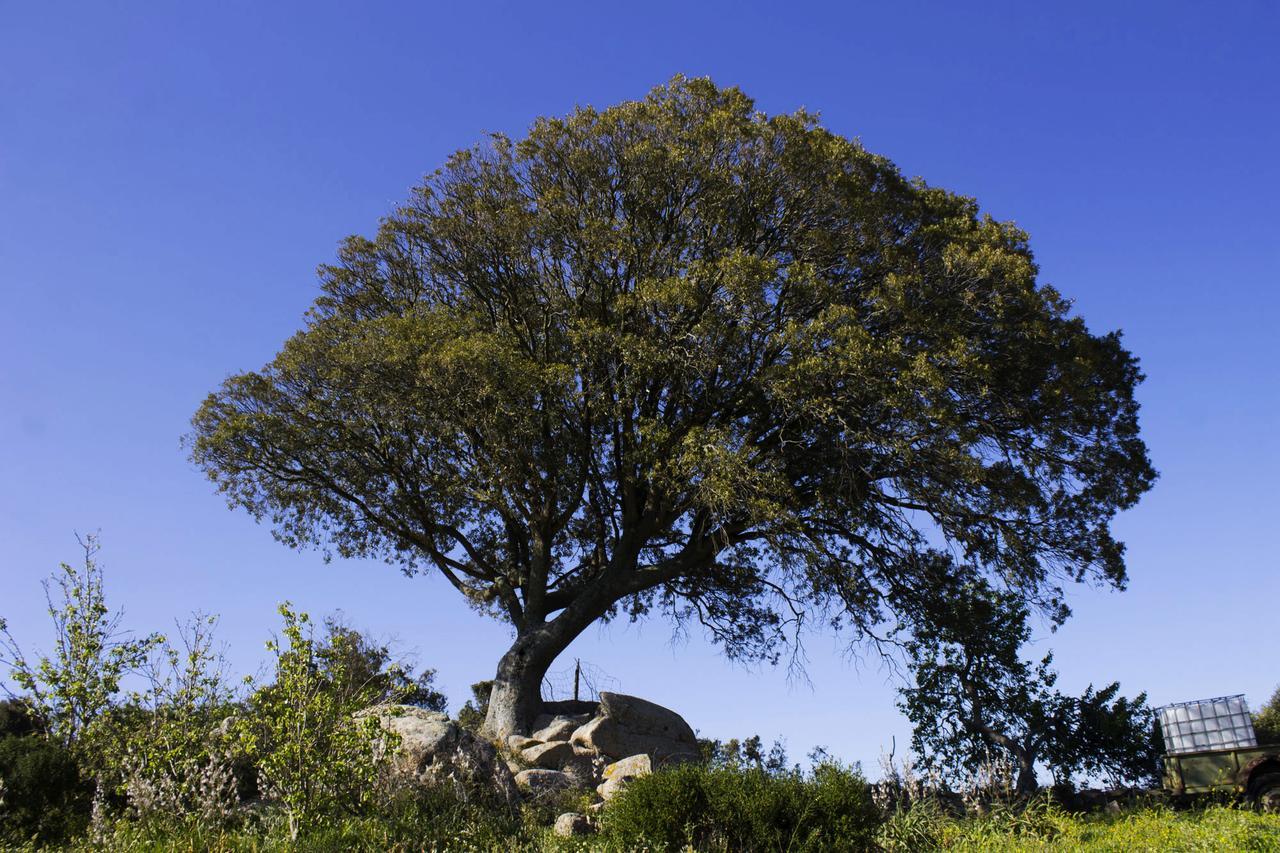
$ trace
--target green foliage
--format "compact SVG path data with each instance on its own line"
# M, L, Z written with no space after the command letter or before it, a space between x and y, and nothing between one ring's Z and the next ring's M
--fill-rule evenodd
M1144 808L1115 815L1070 816L1046 801L1027 813L1011 809L997 809L987 815L943 822L938 833L941 849L978 853L982 851L1092 851L1118 853L1133 851L1280 851L1280 818L1256 814L1246 810L1220 806L1177 812L1162 808Z
M754 769L776 776L789 770L789 763L785 745L776 739L767 752L763 749L762 741L759 735L753 735L742 740L734 738L723 741L716 739L699 739L698 744L702 757L709 765L738 769Z
M447 697L434 687L435 670L428 669L417 675L405 662L394 660L390 646L373 641L370 637L346 624L334 615L325 619L325 634L316 650L317 659L339 701L348 704L356 700L412 705L429 710L443 712L447 711Z
M1155 713L1146 703L1145 692L1131 699L1119 694L1119 682L1114 682L1097 690L1091 685L1078 697L1070 697L1068 727L1060 738L1052 739L1047 743L1046 762L1057 771L1057 775L1068 777L1076 775L1092 779L1103 779L1112 784L1153 785L1158 783L1158 761L1164 748L1154 735Z
M908 807L895 808L889 813L877 831L876 840L878 847L886 853L914 853L939 849L941 836L949 818L934 798L926 796L913 801Z
M21 699L12 698L0 701L0 737L33 735L41 733L39 721L35 717L29 704Z
M89 822L92 785L83 777L78 761L72 751L58 742L36 734L0 734L0 844L16 844L34 840L42 844L61 843L83 831Z
M248 714L235 720L239 748L256 763L260 792L284 808L291 837L296 838L302 827L317 825L335 813L356 813L376 801L381 770L394 745L374 717L353 718L353 713L372 704L380 695L373 687L351 692L333 690L333 684L348 685L353 683L346 655L321 659L308 615L296 612L286 602L278 609L284 621L283 638L272 639L266 646L275 658L275 681L253 692Z
M1103 851L1121 853L1132 851L1185 850L1280 851L1280 818L1225 806L1213 806L1178 812L1159 806L1144 806L1113 813L1069 814L1049 798L1041 796L1019 803L995 803L981 813L955 818L928 798L889 814L877 833L877 846L888 853L943 850L966 851Z
M481 730L488 712L488 706L493 684L493 680L484 680L471 685L472 698L468 700L460 710L457 716L457 721L459 725L475 733Z
M235 710L233 690L226 678L222 659L213 641L217 618L197 613L185 624L178 625L179 647L165 642L156 652L145 669L149 687L112 713L109 737L114 741L111 752L118 760L111 777L137 817L184 814L215 826L225 821L239 802L239 786L234 772L233 743L226 725Z
M983 815L955 818L927 805L912 815L891 816L869 842L859 833L852 833L850 842L834 844L820 849L907 851L953 850L962 853L1039 853L1050 851L1097 853L1129 853L1133 851L1280 851L1280 816L1257 814L1247 810L1216 806L1182 812L1148 807L1111 814L1070 815L1044 802L1027 811L999 808ZM557 839L546 830L532 831L508 814L471 809L442 792L427 794L423 802L396 799L376 814L345 818L305 832L292 842L280 824L268 819L233 830L214 830L176 820L168 824L120 823L100 842L79 841L72 850L168 853L172 850L240 851L259 853L293 851L423 851L584 851L681 850L653 844L646 848L609 835L577 839ZM762 840L735 850L786 850Z
M444 788L426 788L415 792L399 791L358 814L340 813L325 820L300 827L296 837L291 837L288 822L279 820L269 811L233 829L217 828L179 817L167 820L119 822L100 844L83 846L94 851L153 851L163 853L173 850L246 851L329 851L333 853L399 851L506 851L542 849L517 816L505 810L492 810L466 803Z
M602 821L603 841L619 849L679 850L690 844L696 850L868 850L880 819L866 782L855 771L828 763L817 767L808 776L795 771L773 774L752 770L685 765L633 780L605 809Z
M1050 799L1042 796L1020 803L995 803L979 817L964 822L944 824L942 833L943 847L957 846L952 838L947 837L958 827L964 827L959 834L965 845L976 845L977 849L991 849L1010 842L1016 843L1049 844L1067 835L1072 824L1071 816Z
M1155 478L1137 428L1139 367L1116 333L1094 335L1059 293L1040 283L1026 233L981 215L976 201L903 177L892 163L821 127L813 113L767 116L740 90L678 77L637 101L537 121L520 141L498 136L451 157L368 237L350 237L320 274L322 292L298 332L263 369L231 377L194 413L191 455L231 503L270 523L282 542L437 571L474 606L512 623L525 665L540 670L595 620L657 612L701 623L732 657L774 659L778 643L818 613L861 634L890 619L904 594L932 594L920 553L937 536L1030 600L1059 604L1063 578L1124 582L1123 547L1111 536L1110 519L1145 493ZM542 676L510 665L498 686L530 694ZM496 714L529 713L537 701L503 701Z
M913 725L913 750L955 782L977 772L995 753L1007 756L1017 769L1016 787L1023 794L1037 789L1036 764L1046 764L1058 783L1068 783L1074 775L1107 779L1113 783L1144 783L1154 780L1157 754L1151 734L1154 718L1143 693L1132 699L1120 695L1118 682L1096 689L1091 684L1079 698L1057 692L1051 652L1035 665L1021 658L1021 648L1029 640L1028 609L1018 592L995 589L973 569L936 554L930 571L940 595L909 610L911 617L901 630L907 634L905 648L915 685L902 689L900 706Z
M55 631L54 654L29 660L0 618L0 661L11 666L11 678L20 687L47 735L62 745L92 751L93 728L119 692L121 677L141 666L163 639L158 634L138 639L120 630L121 612L112 613L106 604L102 571L95 559L100 546L95 535L80 541L85 554L82 567L62 564L58 573L44 583L48 611Z
M1254 729L1259 744L1280 744L1280 687L1278 687L1267 702L1253 717Z

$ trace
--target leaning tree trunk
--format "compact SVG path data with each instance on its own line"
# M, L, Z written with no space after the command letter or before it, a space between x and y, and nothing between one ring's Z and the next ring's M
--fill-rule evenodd
M549 667L580 633L606 613L611 605L623 595L639 591L617 581L619 572L593 583L550 621L540 621L517 628L517 639L499 662L482 731L489 738L503 739L512 734L529 735L535 718L542 712L541 684ZM633 547L623 558L615 557L615 565L634 568L636 553Z
M556 658L569 644L577 634L568 632L554 622L519 636L511 647L500 660L491 691L483 732L490 738L501 739L513 734L529 734L535 719L542 711L541 685L547 671Z
M971 702L968 724L971 731L982 734L989 743L1003 748L1014 757L1017 765L1017 775L1015 781L1015 792L1021 795L1033 794L1039 787L1035 772L1035 763L1039 747L1027 741L1021 742L1009 735L995 729L983 721L981 706L976 699L976 692L971 684L964 689Z

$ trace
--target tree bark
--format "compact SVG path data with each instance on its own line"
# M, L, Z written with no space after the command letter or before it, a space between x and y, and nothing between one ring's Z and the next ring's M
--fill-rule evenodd
M1034 768L1034 757L1023 751L1016 755L1019 767L1018 774L1015 785L1017 793L1026 795L1034 793L1039 787Z
M962 689L970 704L967 725L970 730L981 734L989 743L1002 747L1014 756L1018 766L1018 772L1015 782L1015 791L1020 794L1030 794L1035 792L1039 787L1034 768L1036 757L1039 747L1030 741L1020 742L1010 735L995 729L984 721L983 707L976 686L962 677Z
M500 660L494 679L483 729L485 735L494 739L502 739L512 734L529 735L534 720L542 711L541 685L547 671L556 658L578 633L556 629L554 622L519 636Z
M666 579L666 574L659 572L637 578L636 567L640 542L644 541L645 531L628 533L610 561L610 566L604 575L575 593L570 601L551 604L544 594L538 596L538 608L530 607L526 599L525 621L517 630L517 639L499 662L482 731L488 737L500 740L512 734L529 734L534 720L542 710L541 683L549 667L580 633L606 613L612 605L624 596L652 587ZM559 609L559 614L549 621L543 621L548 609Z

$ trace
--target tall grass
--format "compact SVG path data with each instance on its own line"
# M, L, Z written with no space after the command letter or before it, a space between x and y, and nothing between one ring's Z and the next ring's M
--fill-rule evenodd
M1099 853L1127 853L1134 851L1280 851L1280 816L1257 814L1247 809L1219 805L1179 812L1160 806L1146 806L1116 814L1072 815L1048 800L1038 800L1023 808L997 806L985 815L954 818L928 806L890 815L879 831L877 842L884 851L993 851L1000 853L1040 851L1087 851Z

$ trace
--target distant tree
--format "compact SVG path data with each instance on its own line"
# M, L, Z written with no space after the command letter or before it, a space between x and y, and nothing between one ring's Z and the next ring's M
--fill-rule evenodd
M329 616L324 623L324 634L317 644L316 657L326 676L343 698L354 696L369 697L378 702L390 702L417 706L429 710L444 712L447 708L447 698L434 685L436 670L428 669L415 675L411 665L395 659L390 646L376 641L342 621L339 616Z
M975 201L903 177L892 163L821 127L812 113L766 116L740 90L677 77L642 100L538 121L519 142L500 135L450 158L368 237L350 237L320 273L321 292L300 330L262 370L233 376L207 398L193 418L190 453L231 503L268 522L284 544L385 559L409 574L431 567L474 606L511 624L515 641L497 664L485 727L494 736L527 729L541 708L540 684L556 656L595 621L658 612L701 623L732 659L772 659L807 619L850 628L855 639L881 630L897 596L928 593L921 570L925 544L940 537L1028 598L1058 606L1061 580L1091 577L1124 585L1123 546L1112 537L1110 520L1147 490L1155 478L1137 428L1139 367L1116 333L1094 335L1054 288L1039 284L1026 233L981 215Z
M753 769L772 775L778 775L791 769L785 745L781 740L775 740L766 753L760 735L753 735L744 739L732 738L722 741L718 739L699 739L698 744L703 760L710 765L742 769Z
M1280 744L1280 687L1278 687L1271 697L1253 717L1256 738L1260 744Z
M954 776L975 771L993 756L1006 755L1017 769L1016 789L1023 794L1037 789L1036 766L1042 762L1060 783L1078 774L1118 782L1145 782L1154 777L1156 754L1151 735L1154 718L1143 693L1132 699L1120 695L1118 682L1096 689L1091 684L1080 697L1064 695L1054 688L1057 677L1050 652L1036 665L1021 658L1020 649L1029 640L1028 609L1018 594L993 588L972 571L938 555L932 571L939 597L913 612L905 647L914 684L902 690L902 708L914 726L913 747L926 763Z
M1158 764L1163 748L1155 736L1155 713L1146 703L1146 693L1129 698L1119 694L1120 686L1117 681L1097 689L1090 684L1081 696L1069 698L1070 716L1064 739L1049 741L1046 751L1046 763L1056 776L1063 779L1075 776L1091 779L1103 779L1112 784L1153 785L1158 783Z
M489 699L492 692L493 682L489 680L484 680L471 685L472 697L466 701L458 713L457 720L460 725L474 732L480 732L483 728L487 716Z

